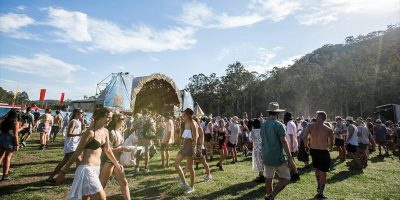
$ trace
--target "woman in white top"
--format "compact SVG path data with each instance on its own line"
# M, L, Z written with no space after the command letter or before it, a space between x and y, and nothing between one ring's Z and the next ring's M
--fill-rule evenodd
M346 122L348 127L347 129L346 142L347 144L346 149L349 155L354 161L355 164L358 169L362 169L362 164L360 160L360 157L357 151L358 143L358 138L357 134L358 130L354 123L353 117L348 116L347 118L346 116Z
M258 173L259 173L259 175L256 179L257 182L264 182L265 180L264 173L264 165L262 157L262 141L260 133L261 123L259 119L255 119L250 122L251 127L252 125L252 130L250 133L250 140L253 144L252 157L252 171Z
M111 122L108 127L109 132L110 144L113 152L116 159L119 160L121 155L123 151L130 151L125 147L121 145L124 143L124 130L125 120L124 116L120 113L114 114ZM114 174L117 181L121 188L122 192L122 196L124 200L130 200L130 194L129 189L128 182L125 175L123 171L115 170L114 165L110 159L106 158L103 166L100 173L100 180L102 184L103 188L105 188L108 181L112 174Z
M67 162L73 154L75 151L79 143L82 131L83 111L80 109L74 109L72 113L72 116L70 122L69 122L66 136L64 140L64 157L62 161L58 164L54 170L50 175L46 181L49 182L55 182L54 176L55 176L59 173L61 169ZM64 178L65 177L60 177L56 179L57 183L57 184L61 184L63 182ZM77 160L77 165L79 161L79 157Z
M65 174L74 161L82 154L82 160L75 173L71 189L69 195L69 199L77 200L84 199L102 200L106 199L106 195L101 184L99 177L100 172L101 156L103 151L112 162L118 171L119 170L122 174L123 168L115 158L110 145L108 130L105 128L111 120L112 116L111 110L104 108L99 108L94 111L93 116L92 124L88 130L84 133L76 150L72 156L61 170L61 173Z
M198 129L197 124L192 118L193 114L193 110L188 108L183 112L183 119L185 123L185 127L184 131L182 135L183 142L183 146L180 151L179 151L175 161L175 168L179 176L182 183L181 188L186 190L187 193L190 193L194 192L194 183L195 173L193 165L193 161L194 161L197 143L198 135ZM187 167L190 173L190 187L187 182L185 178L184 173L180 165L183 159L187 159Z

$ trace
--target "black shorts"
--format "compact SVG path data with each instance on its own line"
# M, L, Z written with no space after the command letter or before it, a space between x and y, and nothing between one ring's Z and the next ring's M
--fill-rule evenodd
M357 152L357 146L351 144L347 144L346 148L347 152L349 152L353 153Z
M204 134L204 141L206 142L210 142L212 139L213 138L211 133L206 133L208 134Z
M19 133L20 133L22 137L27 134L30 135L32 133L32 129L30 128L24 128L20 130Z
M49 135L57 135L60 129L60 127L58 126L52 126L51 130L51 134Z
M229 143L227 144L229 148L236 148L237 144L232 144L231 142L227 142Z
M313 167L323 172L329 172L330 166L331 164L331 160L330 156L329 151L325 150L322 150L310 149L310 154L312 158Z
M169 151L169 146L171 146L167 143L162 143L161 146L161 151Z
M343 147L344 145L344 140L343 139L335 138L335 146L339 147Z
M367 150L368 148L368 144L365 144L359 143L357 149L363 151Z

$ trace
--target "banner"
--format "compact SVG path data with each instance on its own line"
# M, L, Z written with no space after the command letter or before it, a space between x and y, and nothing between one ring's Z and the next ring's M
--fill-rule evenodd
M131 111L131 106L130 108L131 101L132 85L132 81L133 77L132 76L119 73L120 74L115 74L103 92L100 98L104 99L104 106L109 108L113 108L118 110L127 111Z
M19 86L17 84L16 90L13 97L14 101L16 98L19 90Z
M47 89L41 89L40 94L40 101L42 101L43 102L45 98L46 90Z
M63 91L61 94L60 100L60 104L63 104L64 100L65 93Z

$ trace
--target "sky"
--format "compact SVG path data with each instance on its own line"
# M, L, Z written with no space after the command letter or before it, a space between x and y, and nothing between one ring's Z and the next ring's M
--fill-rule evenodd
M26 1L0 0L0 86L11 91L18 90L28 92L30 99L35 100L39 98L40 89L47 89L46 99L60 99L60 92L65 92L65 98L74 100L82 99L84 95L90 96L96 94L96 85L111 73L120 72L128 72L135 77L144 76L154 73L162 73L172 78L180 89L184 89L192 75L202 73L208 75L212 73L222 76L229 64L239 61L250 71L265 72L276 66L283 67L292 64L294 60L326 44L343 43L346 36L355 36L378 30L385 30L387 25L400 23L400 0L235 0L204 1L162 0L134 1L126 0L104 1L86 0L82 1L50 0Z

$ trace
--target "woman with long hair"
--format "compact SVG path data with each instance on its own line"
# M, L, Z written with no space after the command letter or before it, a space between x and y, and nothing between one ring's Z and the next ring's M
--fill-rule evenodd
M72 116L67 126L68 126L66 135L64 141L64 156L62 161L58 164L54 170L50 175L46 181L49 182L55 182L54 177L55 176L59 173L61 169L67 162L71 157L76 150L78 146L82 133L83 128L82 126L83 118L83 114L84 112L80 109L74 109L72 113ZM63 180L62 181L63 177L57 178L57 180L61 181L56 184L61 184ZM78 163L80 159L78 157L77 159L77 163Z
M118 161L123 151L130 151L125 147L121 145L124 143L124 137L125 119L124 115L120 113L113 114L112 120L108 127L110 142L111 147L115 157ZM119 170L115 170L113 162L109 159L106 158L103 166L100 173L100 180L104 189L108 181L113 173L115 177L122 190L122 196L124 200L131 200L130 195L128 183L124 172Z
M198 129L197 124L192 118L194 112L188 107L184 112L183 110L184 130L182 135L183 145L180 151L179 151L175 161L175 168L180 178L182 184L181 187L182 189L186 189L186 193L194 193L194 185L195 173L193 165L193 161L194 161L198 137ZM183 170L180 165L183 159L187 159L187 167L190 173L190 186L186 181Z
M224 119L220 119L219 122L219 126L217 132L217 139L220 156L219 161L217 164L217 168L218 166L221 171L225 171L223 169L223 163L226 158L228 154L227 143L227 131Z
M47 149L47 144L48 134L50 133L52 124L53 124L53 119L52 114L51 116L52 110L48 108L45 110L45 114L40 117L40 121L38 126L38 130L37 130L40 134L40 139L41 145L39 149L43 149L41 150Z
M20 112L16 109L11 109L0 125L0 159L1 157L2 159L4 155L3 164L3 174L1 180L10 180L10 178L8 174L9 173L11 160L14 152L19 150L18 133L20 127L20 123L21 117Z
M69 168L79 155L83 154L81 163L75 171L74 180L69 195L69 199L92 199L96 200L100 199L103 200L107 198L99 178L102 150L112 162L118 171L119 170L122 174L123 166L119 164L114 155L110 146L108 130L106 128L112 117L112 111L106 108L97 108L93 114L92 124L88 130L82 135L79 145L74 153L63 168L62 168L60 173L65 174Z

